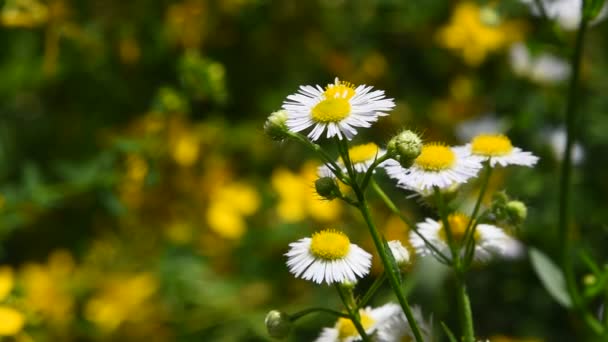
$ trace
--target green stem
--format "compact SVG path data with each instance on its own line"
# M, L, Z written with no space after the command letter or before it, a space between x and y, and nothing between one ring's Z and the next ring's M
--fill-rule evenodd
M389 282L405 314L417 342L424 342L416 321L400 284L399 275L395 273L384 245L381 237L373 222L364 194L356 185L354 189L360 204L359 208L367 224L376 248L379 254L386 272L388 276Z
M361 188L364 192L367 187L369 183L372 178L373 173L376 167L383 162L391 158L388 154L385 154L379 158L375 159L368 169L365 174L362 182L361 183Z
M373 189L376 193L382 200L388 208L404 222L408 227L410 229L422 239L427 247L431 249L436 257L442 262L449 265L451 262L450 258L449 258L439 250L422 234L418 230L415 224L406 216L401 212L390 198L382 189L372 178L370 182Z
M289 317L293 323L294 322L299 319L309 314L317 312L322 312L331 314L337 317L349 318L351 317L347 314L326 308L315 307L313 308L309 308L298 312L289 316Z
M382 285L386 279L387 277L385 272L383 272L376 278L370 287L359 302L357 306L358 310L359 309L363 307L369 302L376 292Z
M570 211L569 204L572 162L571 153L576 131L575 122L576 110L578 106L578 86L580 74L580 66L582 55L584 39L587 27L586 19L582 19L577 32L574 51L570 61L572 73L569 81L569 85L565 116L566 126L566 143L561 171L559 194L558 227L559 246L558 250L561 251L561 264L565 275L567 288L575 307L578 307L580 301L577 286L574 277L573 265L570 260L570 247L568 226L570 218Z
M534 0L536 5L538 8L542 18L545 20L549 19L548 18L546 10L542 0Z
M340 284L336 284L335 286L340 297L344 305L348 312L348 315L363 341L369 342L371 341L365 330L361 324L358 310L352 308L351 305L352 300L348 298Z
M474 329L473 325L472 312L469 299L466 288L464 277L458 276L457 283L457 288L459 305L460 311L460 316L463 338L463 342L475 342Z
M459 249L455 245L450 226L448 218L448 214L446 211L445 205L442 194L438 187L434 186L434 192L436 203L437 203L441 221L442 221L442 225L446 235L449 248L451 252L452 258L452 264L455 270L459 273L460 267L460 260Z
M346 179L343 174L340 167L329 154L318 145L312 142L305 137L298 133L288 132L288 135L292 138L300 142L319 155L324 162L329 166L331 171L342 181L346 184L350 184L349 180Z
M486 192L490 177L493 169L490 165L490 161L489 160L484 163L484 173L482 177L482 181L480 191L473 211L471 215L465 231L465 235L464 239L466 248L465 249L465 254L464 267L469 267L472 261L474 256L475 246L475 234L477 226L477 216L484 196Z

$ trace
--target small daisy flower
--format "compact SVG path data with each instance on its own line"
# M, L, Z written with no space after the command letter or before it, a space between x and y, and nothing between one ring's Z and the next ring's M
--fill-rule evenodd
M501 229L495 226L487 224L477 224L474 237L475 241L475 245L474 260L482 262L491 260L491 256L512 257L513 252L513 248L518 242L507 234ZM427 218L425 221L417 224L418 232L437 249L445 255L451 258L451 253L443 223ZM453 213L448 216L448 220L452 237L457 245L462 247L464 243L465 231L470 219L468 216L460 213ZM410 242L413 247L420 256L432 255L433 251L426 245L423 239L413 232L410 232ZM460 250L464 254L464 247Z
M530 152L524 151L517 147L513 146L509 138L501 134L480 134L472 139L471 143L467 144L463 147L458 147L457 150L461 152L468 153L483 160L489 160L491 166L494 167L497 165L503 166L512 165L518 165L531 167L535 165L539 158L535 156Z
M384 91L378 90L373 91L371 86L361 85L356 87L350 83L342 81L336 78L334 84L329 84L324 89L319 86L301 86L296 94L289 95L282 108L288 112L287 127L294 132L299 132L314 127L307 136L313 141L317 141L326 130L328 139L336 135L340 140L344 136L349 140L357 134L355 127L367 128L381 116L385 116L395 105L392 99L385 98Z
M422 193L430 193L435 186L441 189L447 189L457 184L461 184L467 182L471 178L477 175L482 166L481 161L477 158L471 158L470 154L461 149L453 148L440 143L428 143L423 146L420 154L415 160L411 168L405 169L395 161L389 160L385 165L385 169L389 177L397 180L399 186L408 190L413 190Z
M377 338L377 342L411 342L415 341L415 336L403 311L398 306L399 314L393 315L389 321L378 329ZM415 305L412 309L412 313L422 336L424 342L430 342L434 341L432 325L432 321L426 321L423 316L421 309Z
M361 324L368 335L371 335L388 323L391 323L402 312L400 307L392 302L383 306L374 309L367 307L359 311ZM314 342L343 342L360 341L361 337L351 319L345 318L339 318L333 328L324 328L320 335Z
M378 159L385 155L386 151L372 142L370 143L356 145L348 149L350 159L354 169L356 172L363 173L367 172L371 165ZM317 174L321 177L335 177L328 166L329 165L323 165L319 167ZM348 172L341 157L335 162L341 167L343 174ZM384 165L384 161L380 166Z
M352 282L368 274L371 266L371 255L356 245L351 243L347 236L344 233L334 230L329 229L314 233L311 238L304 238L290 244L290 250L285 254L288 258L287 264L291 273L297 277L307 280L311 280L319 284L326 282L327 284L340 283L347 281Z
M388 245L397 265L402 266L406 266L410 263L411 257L410 259L410 254L407 248L403 246L401 242L397 240L388 241Z

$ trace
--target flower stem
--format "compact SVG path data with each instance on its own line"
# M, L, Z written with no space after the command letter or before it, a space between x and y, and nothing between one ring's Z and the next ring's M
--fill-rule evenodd
M439 250L422 234L418 230L415 224L406 216L400 211L394 203L376 182L372 179L370 183L373 189L376 193L382 200L388 208L404 222L407 226L410 229L422 239L427 247L432 250L434 255L442 262L449 265L451 261L448 257Z
M383 272L376 278L370 287L359 302L357 306L358 308L362 308L363 307L369 302L376 292L381 286L383 284L387 277L385 272Z
M336 284L336 288L339 295L344 305L348 312L348 315L363 341L369 342L371 341L364 328L361 324L360 319L359 313L357 309L352 307L352 300L350 300L344 290L340 284Z
M580 75L580 67L582 56L585 35L587 28L587 20L583 17L579 25L576 36L575 44L575 48L570 61L572 73L569 82L568 94L565 114L566 130L566 145L564 150L563 161L561 167L559 193L558 228L559 247L558 250L561 251L561 263L565 275L567 288L575 308L578 307L580 302L572 264L569 257L570 251L569 232L568 228L570 217L570 210L569 205L572 162L571 153L576 132L576 110L578 106L578 86Z
M299 319L309 314L317 312L322 312L331 314L337 317L349 318L351 317L347 314L333 310L325 308L317 307L312 307L314 308L309 308L298 312L289 316L292 322L294 322Z
M471 305L470 307L470 301L467 292L464 277L458 274L457 285L458 299L460 311L460 315L463 338L463 342L475 342Z
M465 250L464 267L469 267L472 261L474 256L475 246L475 234L477 226L477 216L484 196L486 192L490 177L493 169L490 165L490 161L489 160L484 163L484 172L483 176L480 190L475 206L471 215L465 231L465 235L464 239L465 243Z
M400 284L399 276L393 268L381 237L372 219L364 193L355 185L354 190L358 198L359 204L359 208L368 227L376 248L379 254L386 272L390 284L403 310L417 342L424 342L419 328Z

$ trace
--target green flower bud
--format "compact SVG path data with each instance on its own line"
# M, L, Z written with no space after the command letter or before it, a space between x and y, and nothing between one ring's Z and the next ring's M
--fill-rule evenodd
M409 168L417 157L420 155L423 144L421 138L415 133L409 130L405 130L400 133L391 139L387 145L387 153L400 163L405 168Z
M505 208L508 214L511 218L511 219L517 223L521 223L522 222L526 219L527 215L527 208L525 204L523 202L519 201L510 201L506 204Z
M288 314L277 310L272 310L266 315L265 322L266 327L269 335L274 338L279 339L283 339L287 337L291 329L291 320Z
M328 200L332 200L336 198L342 196L338 185L335 179L330 177L323 177L315 180L315 188L317 193L323 198Z
M286 124L287 118L287 112L284 110L281 110L274 112L269 116L264 125L264 130L267 135L272 139L276 141L280 141L284 140L287 136L288 128Z

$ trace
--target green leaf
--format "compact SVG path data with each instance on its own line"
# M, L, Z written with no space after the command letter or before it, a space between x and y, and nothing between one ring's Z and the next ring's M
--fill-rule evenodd
M561 270L552 262L550 258L540 251L534 248L531 248L529 253L532 265L544 286L551 296L559 303L565 307L569 308L572 307L572 302L567 290L564 276Z
M584 1L583 16L585 20L590 21L594 19L595 19L602 9L604 5L605 0L586 0L588 1Z
M444 322L440 322L443 329L446 335L450 341L451 342L458 342L454 335Z

